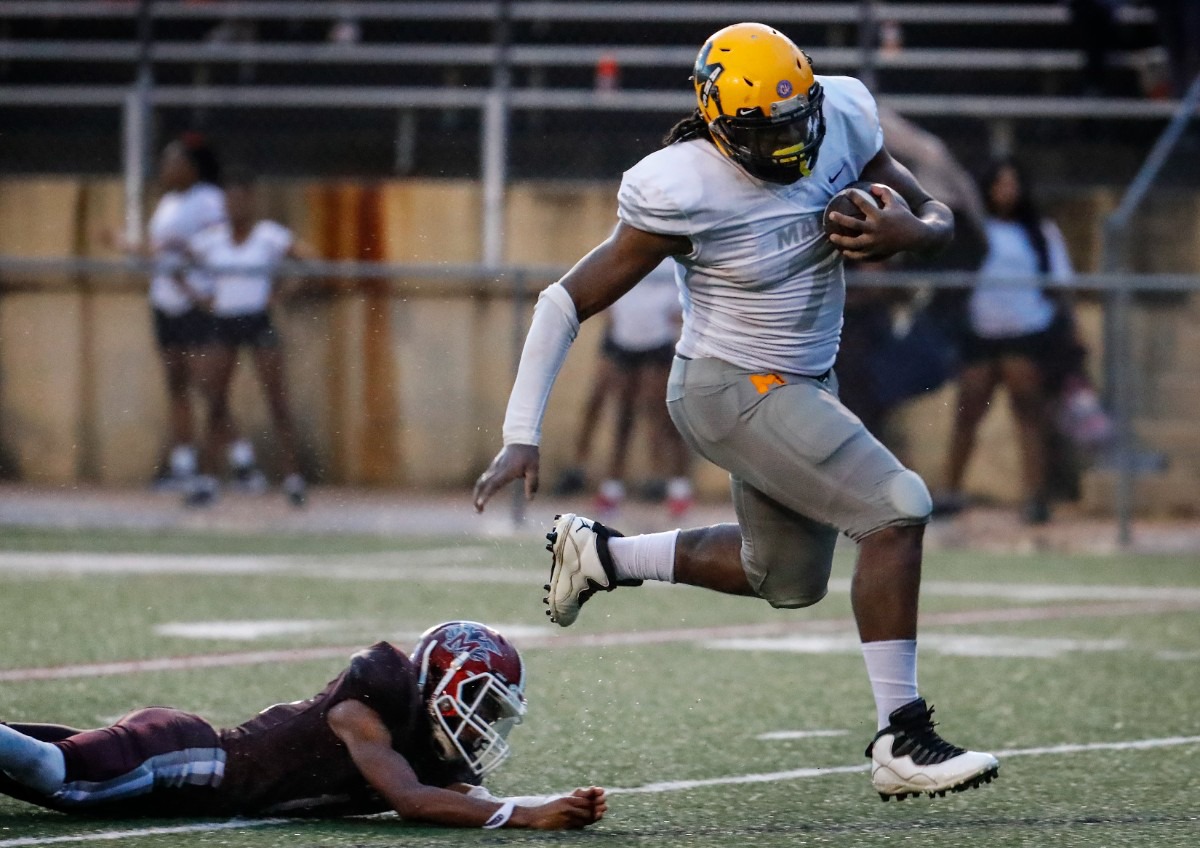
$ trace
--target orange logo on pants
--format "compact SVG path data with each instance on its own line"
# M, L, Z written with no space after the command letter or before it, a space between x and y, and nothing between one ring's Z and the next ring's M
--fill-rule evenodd
M765 394L773 388L777 386L786 385L786 381L776 373L767 373L765 374L753 374L748 377L759 394Z

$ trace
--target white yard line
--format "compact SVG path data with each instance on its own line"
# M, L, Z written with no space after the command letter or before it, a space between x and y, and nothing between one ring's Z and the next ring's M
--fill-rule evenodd
M801 768L783 771L745 774L702 779L660 781L635 787L611 788L606 790L609 795L657 794L717 786L779 782L870 771L869 762L851 765ZM24 837L0 841L0 848L12 848L104 840L108 841L162 835L197 833L285 824L300 826L303 821L273 818L192 824L173 827L160 827L53 837ZM1000 759L1027 756L1062 755L1103 751L1145 750L1200 744L1200 736L1190 736L1110 742L1067 744L998 751Z
M757 773L702 779L655 782L636 787L606 789L608 794L650 794L680 791L696 788L741 784L765 783L870 771L870 762L860 764L817 768L812 767L765 773ZM1200 736L1188 736L1101 743L1066 744L1054 746L1004 750L997 752L996 756L1002 759L1014 757L1081 753L1103 751L1144 750L1195 744L1200 744Z
M764 741L787 740L793 740L815 738L839 737L848 735L849 731L842 729L829 729L827 730L787 730L767 732L757 735L755 739Z
M278 555L195 555L164 554L0 552L0 572L44 579L60 575L156 575L262 575L331 580L367 580L529 584L533 575L523 569L501 568L486 564L493 552L483 545L445 548L332 556Z
M6 670L0 671L0 681L9 682L81 678L131 674L160 671L168 671L314 660L340 657L347 658L358 648L328 647L301 649L271 650L172 657L143 660L120 661Z
M107 841L163 835L173 835L230 830L295 823L293 819L251 819L222 822L199 823L187 825L156 827L128 830L101 831L87 834L46 837L24 837L0 840L0 848L18 848L18 846L36 846L69 843L80 843L96 841Z

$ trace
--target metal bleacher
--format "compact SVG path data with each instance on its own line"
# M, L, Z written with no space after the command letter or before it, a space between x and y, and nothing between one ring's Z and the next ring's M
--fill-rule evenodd
M160 0L150 3L144 54L137 0L0 0L0 103L10 135L0 148L9 169L52 169L40 137L50 131L61 145L113 151L84 161L120 162L112 141L122 104L144 58L153 75L153 102L162 128L198 123L228 132L273 135L299 169L470 173L462 153L478 145L480 116L490 91L503 84L512 118L514 167L546 168L548 158L573 175L609 174L691 107L686 81L697 45L714 29L735 19L758 19L780 27L809 50L820 72L860 75L871 83L883 102L977 148L1011 144L1015 133L1037 131L1042 139L1076 131L1068 122L1101 122L1107 138L1139 142L1159 131L1175 104L1144 97L1145 78L1161 60L1150 10L1127 3L1119 12L1123 48L1110 54L1112 73L1103 93L1086 75L1066 4L1053 2L632 2L628 0L589 2L366 0L355 2L252 0ZM374 151L352 163L327 161L334 142ZM358 35L352 43L330 43L330 26L351 21ZM419 122L438 120L439 139L405 138ZM93 130L57 126L50 105L64 122L75 109ZM584 120L593 111L608 113L603 122Z

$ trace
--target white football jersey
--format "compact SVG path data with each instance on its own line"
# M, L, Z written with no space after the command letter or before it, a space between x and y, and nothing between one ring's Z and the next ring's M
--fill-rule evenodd
M272 268L286 255L293 242L293 235L289 229L273 221L264 220L256 223L244 241L235 243L231 227L228 223L211 227L195 236L189 243L191 252L204 264L213 268L213 314L224 317L251 314L266 311L273 284ZM219 270L238 267L260 270L243 272Z
M690 358L713 357L747 369L816 375L832 367L837 354L845 295L842 258L823 234L821 214L835 192L858 179L862 169L882 148L883 140L875 101L862 83L853 78L817 76L825 91L824 114L827 129L813 174L787 186L753 179L705 139L677 143L654 152L625 173L618 196L620 220L642 231L689 237L693 252L675 258L681 267L684 325L677 353Z
M226 221L224 194L217 186L205 183L196 183L184 192L167 192L158 202L148 226L150 247L156 259L163 259L163 265L186 262L186 246L191 238L208 227ZM155 308L170 315L179 315L191 308L192 302L172 274L164 270L157 270L152 280L150 290L150 301ZM185 281L191 289L202 296L211 293L211 279L202 271L188 271Z

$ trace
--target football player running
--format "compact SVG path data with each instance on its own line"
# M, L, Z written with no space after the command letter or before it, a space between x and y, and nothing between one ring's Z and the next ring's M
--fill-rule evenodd
M881 259L901 251L937 252L953 237L953 217L885 149L874 99L859 80L815 75L807 56L783 34L762 24L740 23L716 32L698 53L693 78L699 108L670 132L663 146L624 174L618 197L619 222L612 235L539 296L504 421L504 447L476 483L474 501L479 511L503 485L523 477L527 498L537 491L541 425L550 391L581 322L604 309L668 256L679 264L685 319L666 395L671 417L692 449L729 472L737 523L629 537L572 513L558 517L548 536L553 562L546 600L551 621L569 627L592 594L653 579L761 598L778 608L804 608L825 596L838 531L859 543L851 599L877 711L878 732L868 748L874 787L884 799L962 790L990 781L999 771L996 757L951 745L939 736L917 685L916 638L923 531L932 507L922 478L903 466L839 401L832 367L837 353L845 292L842 258ZM856 180L870 180L881 206L857 201L865 219L834 215L853 235L824 235L821 212L835 192Z
M0 723L0 792L43 807L81 815L135 817L280 815L318 817L366 814L393 810L406 820L457 827L561 829L581 828L601 819L607 808L604 790L593 786L560 796L495 797L479 784L509 756L508 734L525 716L525 668L518 650L496 630L476 622L452 621L428 629L409 656L383 641L353 655L349 667L311 699L273 705L236 728L218 730L197 715L157 706L132 712L110 727L86 730L48 724Z

